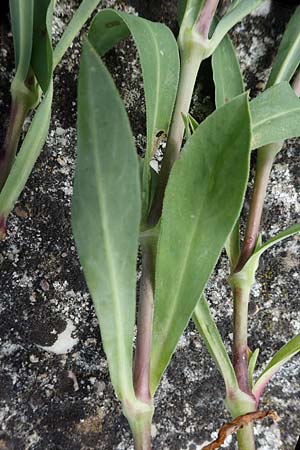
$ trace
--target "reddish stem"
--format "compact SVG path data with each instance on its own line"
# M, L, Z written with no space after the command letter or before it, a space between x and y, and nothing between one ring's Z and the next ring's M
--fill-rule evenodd
M154 260L153 249L150 243L144 243L142 246L142 274L140 288L140 293L138 313L136 350L134 364L134 385L136 397L143 402L149 405L152 401L150 390L150 362L152 335L153 307L154 266Z
M265 197L270 174L275 157L282 144L277 143L268 145L258 150L257 159L257 164L253 192L250 205L250 209L241 253L235 272L239 272L241 270L252 254L255 248L257 240L259 234L264 202Z
M28 112L28 108L24 104L14 100L12 102L9 123L6 134L5 140L2 148L0 151L0 190L1 190L9 174L10 170L15 158L20 137L25 118Z
M196 27L196 28L198 32L204 39L208 39L209 30L219 2L219 0L207 0L203 8L202 9L197 22Z

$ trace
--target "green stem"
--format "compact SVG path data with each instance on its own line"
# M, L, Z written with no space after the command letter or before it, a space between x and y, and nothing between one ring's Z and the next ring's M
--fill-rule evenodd
M251 423L249 424L238 431L237 434L238 449L241 450L255 450L256 448L254 435L253 424Z
M134 440L134 450L152 450L151 439L151 428L153 412L153 408L144 414L135 415L127 416L128 421L131 429Z
M154 226L158 221L161 214L164 194L171 170L173 165L180 153L184 132L184 122L182 116L187 114L189 110L196 80L198 71L204 55L204 51L197 46L189 42L189 49L181 49L181 69L178 90L171 124L168 136L166 149L165 152L159 177L158 185L148 220L150 226Z

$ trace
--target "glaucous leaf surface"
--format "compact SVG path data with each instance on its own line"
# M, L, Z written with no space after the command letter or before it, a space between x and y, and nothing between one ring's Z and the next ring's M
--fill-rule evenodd
M287 26L282 39L269 77L267 85L269 87L282 81L290 81L297 68L300 63L300 7L298 5Z
M211 314L208 303L204 295L202 295L195 308L193 315L193 320L209 352L216 364L224 380L227 392L237 391L239 388L233 367L225 347L218 329Z
M237 96L244 92L244 85L239 63L237 57L235 49L229 36L226 35L216 49L212 56L212 65L215 88L215 102L216 108L220 107ZM225 244L225 247L230 263L231 270L234 268L239 258L240 252L240 244L239 219L234 228L230 234Z
M259 353L259 349L258 347L255 351L250 354L248 365L248 375L250 388L252 389L253 385L253 378L254 372L256 365L257 360Z
M31 65L35 75L42 90L45 94L49 86L52 76L53 67L52 36L52 18L53 14L54 0L34 0L33 39L31 61Z
M143 216L146 217L149 205L150 161L155 152L157 145L157 135L163 132L167 134L168 132L176 96L179 74L179 60L177 44L172 33L165 25L149 21L139 17L113 10L107 9L97 14L92 24L89 34L89 39L100 55L103 55L122 39L131 34L138 50L142 69L146 104L147 134L147 148L144 161L143 178Z
M132 349L136 302L136 263L141 209L140 198L140 185L138 160L127 114L113 81L92 43L87 38L84 43L80 67L78 95L78 151L75 176L73 204L72 208L73 230L82 267L95 307L100 326L103 345L107 356L112 382L119 398L124 401L134 397L132 375Z
M53 88L51 83L47 93L36 111L17 156L6 181L0 194L0 216L6 218L12 209L23 189L38 157L46 140L49 128L53 93Z
M212 62L213 76L215 87L215 103L217 108L221 107L230 100L244 92L244 85L239 63L237 57L235 49L230 38L227 34L216 49L212 56Z
M252 132L253 134L251 146L252 149L258 148L270 143L284 140L290 138L300 136L300 100L295 94L288 82L281 82L265 91L249 103L252 120Z
M14 43L15 61L16 71L15 80L19 80L19 82L24 82L27 76L30 66L32 46L33 24L34 0L26 0L26 2L19 0L10 0L10 13Z
M175 163L170 176L165 195L158 246L154 316L153 343L151 362L151 388L153 393L193 312L227 238L236 221L241 209L248 177L251 130L247 95L243 94L216 111L201 124L187 142L180 157Z

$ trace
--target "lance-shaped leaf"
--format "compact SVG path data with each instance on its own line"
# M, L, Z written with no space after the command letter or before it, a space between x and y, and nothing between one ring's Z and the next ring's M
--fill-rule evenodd
M221 42L215 51L212 56L212 65L215 88L215 103L217 108L221 107L230 100L244 92L244 85L239 63L237 57L235 49L230 38L227 34ZM230 263L231 268L234 268L239 258L240 252L240 244L239 221L237 221L236 225L226 241L225 247Z
M34 9L33 32L33 39L31 61L32 68L40 86L44 93L47 91L52 77L53 59L52 44L51 40L52 32L52 21L54 0L34 0Z
M140 189L138 160L127 114L113 81L96 50L87 38L84 44L80 68L78 95L78 153L76 167L72 213L73 219L73 230L79 255L89 290L93 300L100 325L103 344L107 356L112 382L119 398L124 401L134 398L132 375L132 348L135 319L136 275L136 263L140 217Z
M258 347L255 351L250 354L248 365L248 376L250 388L252 389L254 383L253 381L253 377L256 364L260 349Z
M283 140L294 137L300 136L300 100L295 94L288 82L282 82L268 89L250 102L250 108L252 120L252 132L253 134L251 146L252 149L258 148L267 144Z
M16 159L11 170L11 172L0 194L0 233L1 237L5 232L5 221L23 189L46 140L49 127L51 105L53 94L53 89L50 82L48 91L44 99L34 115L31 125ZM70 40L75 36L96 6L99 0L83 0L83 1L65 31L58 45L55 61L58 62L65 52L70 44ZM13 18L13 23L16 28L14 32L18 38L14 38L18 44L20 30L14 22L22 10L23 6L23 2L12 0L10 5ZM51 48L46 44L50 37L50 22L52 14L52 0L47 10L46 17L48 33L48 38L44 36L45 40L46 49L47 53ZM20 16L20 20L24 22L30 10L30 0L26 4L26 14ZM16 61L22 60L25 58L20 56L21 50L16 43ZM28 56L31 51L30 41L28 37L26 40L26 51ZM24 30L22 31L23 41L26 34ZM27 25L27 35L31 31ZM48 54L44 56L51 59L51 55ZM48 68L50 72L51 64L48 63ZM25 70L21 70L25 73Z
M224 37L228 32L231 29L246 16L263 4L265 0L247 0L245 1L239 1L234 4L233 7L229 9L227 13L220 21L217 25L209 44L209 49L207 57L213 54L213 53Z
M215 103L217 108L221 107L230 100L244 92L244 85L239 63L237 57L235 49L229 36L227 34L221 42L213 54L212 59L213 76L215 87Z
M36 111L31 124L7 179L0 194L0 219L5 220L12 209L23 189L46 140L49 128L51 112L51 108L53 93L52 83L46 95Z
M232 364L226 350L218 329L211 314L208 303L204 295L202 295L199 301L198 301L192 317L195 324L209 352L216 364L224 380L227 393L238 391L238 384Z
M172 33L165 25L148 21L139 17L108 9L98 13L93 22L89 34L89 40L102 56L120 40L131 34L138 49L143 75L147 115L147 148L144 162L143 179L143 216L146 216L149 204L150 161L156 149L157 141L156 135L162 131L168 133L170 123L177 90L179 71L179 60L177 44Z
M242 204L248 176L251 129L247 95L243 94L210 115L197 129L187 142L179 159L175 162L166 190L162 215L157 258L153 340L153 347L151 361L151 387L154 392L159 381L194 310L206 283L217 261L226 239L238 217Z
M265 91L250 102L250 110L252 121L252 134L251 149L255 149L278 141L282 141L289 138L300 136L300 100L295 94L288 82L281 82ZM197 124L194 118L194 128ZM280 144L278 148L280 149Z
M298 5L287 26L282 39L267 83L267 88L282 81L290 81L297 68L300 63L300 29L299 25L300 21L300 7Z
M254 271L250 269L255 266L254 272L257 267L259 260L260 256L268 249L281 241L294 235L300 232L300 225L296 224L285 230L279 233L274 237L269 240L263 244L258 243L256 248L252 255L244 266L242 271L248 272L248 268L252 273Z
M74 14L71 20L67 26L62 36L54 49L53 58L54 69L59 63L67 50L85 23L89 18L99 3L101 3L101 0L83 0Z
M258 403L261 396L265 387L275 373L288 361L295 355L300 352L300 335L298 335L293 338L278 351L271 360L254 385L253 389L253 393Z
M34 0L27 0L26 2L18 0L10 0L10 13L13 35L15 56L16 74L14 78L14 83L24 83L28 73L30 65L32 46L33 24Z

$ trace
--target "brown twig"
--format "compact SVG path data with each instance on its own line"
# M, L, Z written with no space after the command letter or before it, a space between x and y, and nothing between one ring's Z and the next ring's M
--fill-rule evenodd
M237 432L237 431L255 420L262 420L267 417L271 418L275 421L279 421L280 419L276 412L271 410L266 411L261 411L251 412L237 417L232 421L222 426L219 431L217 439L211 443L202 448L202 450L214 450L219 448L224 443L226 438L231 435Z

